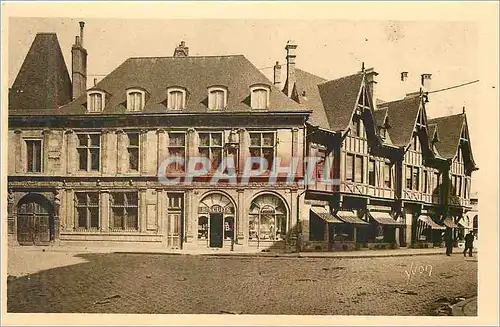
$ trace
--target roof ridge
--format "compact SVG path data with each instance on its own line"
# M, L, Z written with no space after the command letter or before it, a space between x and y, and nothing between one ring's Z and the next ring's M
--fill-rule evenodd
M433 119L428 119L428 121L431 121L441 119L454 117L461 116L465 116L465 113L459 113L457 114L447 115L431 118Z
M326 82L318 84L320 85L323 85L331 83L341 81L339 80L345 79L351 77L357 76L358 75L362 75L362 73L360 72L357 73L341 77L336 79L328 80Z
M183 57L177 56L179 57L173 56L151 56L135 57L131 57L127 58L127 60L132 59L182 59L203 58L211 58L232 57L246 57L242 54L235 54L231 55L215 55L195 56L189 56Z

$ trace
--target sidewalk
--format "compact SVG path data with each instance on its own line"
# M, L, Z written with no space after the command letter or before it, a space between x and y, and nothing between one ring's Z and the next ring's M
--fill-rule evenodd
M454 305L452 309L452 315L455 316L477 316L477 308L478 306L477 301L477 297L467 299Z
M205 255L251 257L290 257L313 258L362 258L385 257L410 256L427 255L445 255L445 248L413 249L409 248L374 250L366 250L338 252L302 252L298 253L282 252L263 252L259 249L235 249L235 251L231 251L227 248L211 248L191 250L179 250L156 247L120 246L110 246L110 247L63 245L65 246L49 246L45 247L27 246L17 246L8 248L14 252L32 251L39 252L56 252L79 253L132 253L155 254L186 255ZM462 251L458 248L454 248L453 255L462 255ZM474 249L474 253L477 253L477 249Z

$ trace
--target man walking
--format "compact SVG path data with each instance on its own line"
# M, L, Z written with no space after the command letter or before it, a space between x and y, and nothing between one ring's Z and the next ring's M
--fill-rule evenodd
M472 257L472 253L473 247L474 236L472 231L468 231L470 232L465 236L465 248L463 252L464 257L466 257L466 253L468 249L469 252L469 257Z
M444 238L445 236L446 254L447 256L451 256L453 248L453 236L452 229L447 227L445 233Z

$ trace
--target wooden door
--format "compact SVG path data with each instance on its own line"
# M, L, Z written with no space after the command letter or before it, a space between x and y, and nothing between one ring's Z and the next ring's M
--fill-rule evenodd
M211 214L210 217L210 235L209 246L212 247L216 247L221 248L223 244L223 218L222 214Z
M17 234L19 245L47 245L50 241L51 233L50 222L51 218L50 211L45 206L37 202L32 201L23 203L18 207L17 224Z

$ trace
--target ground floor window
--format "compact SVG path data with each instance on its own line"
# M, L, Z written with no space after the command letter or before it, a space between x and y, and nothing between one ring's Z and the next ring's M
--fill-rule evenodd
M99 229L99 192L75 192L76 218L76 225L78 229Z
M198 240L208 240L208 245L211 247L222 247L225 240L230 241L234 239L235 217L235 207L232 200L227 195L220 193L211 193L203 198L200 202L198 208Z
M110 226L112 229L125 230L138 230L138 194L135 192L116 192L110 194L111 208L111 222Z
M249 241L273 241L284 240L286 236L286 228L287 214L285 206L282 200L276 196L271 194L265 194L259 196L253 200L250 207L249 222Z

